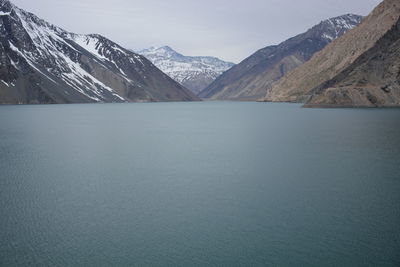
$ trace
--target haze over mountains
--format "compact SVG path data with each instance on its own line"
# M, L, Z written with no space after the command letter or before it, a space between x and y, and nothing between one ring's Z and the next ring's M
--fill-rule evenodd
M178 82L196 94L200 93L204 89L209 85L220 75L227 70L234 66L234 63L226 62L215 57L203 57L199 56L195 57L189 56L185 56L177 52L168 46L161 47L153 47L139 51L138 53L144 56L165 73Z
M306 106L367 107L400 106L400 46L399 42L400 28L400 0L385 0L374 9L369 16L365 18L359 26L326 47L305 64L284 77L271 88L266 94L265 101L279 101L306 102Z
M43 20L32 14L18 8L7 0L0 0L0 103L77 103L100 102L134 102L157 101L188 101L199 100L195 95L163 73L144 57L127 50L108 39L99 35L81 35L68 32Z
M212 100L239 100L305 103L306 107L379 107L400 105L400 55L399 38L400 0L384 0L365 19L358 15L348 14L323 21L305 32L276 45L264 47L237 65L212 57L190 57L182 55L167 46L142 50L140 55L126 49L98 34L85 35L68 32L37 17L17 7L7 0L0 0L0 104L123 102L180 101L195 101L201 98Z
M278 80L287 73L310 59L314 54L322 49L331 42L359 24L362 18L360 15L348 14L326 20L313 27L304 33L298 35L278 45L269 46L261 49L232 68L219 77L209 86L198 95L206 99L219 100L256 100L265 95L267 89L271 87L272 83Z

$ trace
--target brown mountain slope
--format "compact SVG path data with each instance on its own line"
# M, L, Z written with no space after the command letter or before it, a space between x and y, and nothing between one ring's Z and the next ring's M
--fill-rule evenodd
M400 0L385 0L374 9L368 17L366 17L360 25L343 36L333 42L318 53L309 61L300 67L290 73L273 85L272 89L268 91L264 101L279 101L304 102L309 99L314 89L329 80L333 78L346 69L367 51L374 47L377 42L396 24L400 16Z
M361 56L352 64L346 69L338 75L315 89L312 97L305 106L310 107L320 106L324 107L337 106L365 107L396 106L400 106L400 19L389 32L376 43L376 45Z
M347 14L340 16L328 19L321 22L305 32L289 39L277 45L269 46L259 50L247 58L237 65L225 72L199 94L200 97L215 100L256 100L264 96L273 83L281 78L286 74L310 59L317 52L321 50L328 44L359 24L362 19L361 15Z

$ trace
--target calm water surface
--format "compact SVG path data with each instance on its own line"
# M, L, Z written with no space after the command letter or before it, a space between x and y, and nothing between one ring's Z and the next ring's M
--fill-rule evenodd
M211 103L102 104L86 105L0 106L0 266L400 266L400 110L346 109L302 109L299 105L254 103Z

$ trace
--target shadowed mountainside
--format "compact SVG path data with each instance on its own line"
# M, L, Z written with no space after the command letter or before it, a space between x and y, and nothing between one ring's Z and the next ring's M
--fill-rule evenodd
M88 35L81 35L68 32L45 21L32 14L20 9L7 0L0 0L0 103L12 104L51 103L126 102L163 101L187 101L200 100L195 95L163 73L149 61L145 58L127 50L106 38L96 34Z
M348 14L326 20L313 27L304 33L298 35L278 45L266 47L258 51L240 63L224 73L219 77L208 87L198 95L203 98L217 100L256 100L264 96L273 83L295 68L301 65L310 59L314 54L322 49L331 42L359 24L362 18L361 16Z

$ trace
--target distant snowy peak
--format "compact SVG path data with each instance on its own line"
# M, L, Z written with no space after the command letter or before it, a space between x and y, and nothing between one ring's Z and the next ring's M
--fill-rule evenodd
M360 23L363 18L364 17L359 15L353 14L348 14L340 16L331 18L325 21L331 23L332 25L336 27L343 28L351 29L358 25Z
M223 61L215 57L199 57L185 56L177 52L168 46L164 46L160 47L153 47L139 51L138 53L144 56L165 73L175 80L194 92L197 93L206 87L220 75L227 70L234 66L234 63Z
M323 21L318 25L314 27L320 30L318 31L321 33L322 37L330 41L332 41L336 39L341 36L348 31L354 28L360 23L363 18L362 16L353 14L348 14L344 15L328 19L328 20Z
M158 63L155 65L162 69L160 70L171 71L171 64L176 65L172 63L186 63L191 65L191 68L188 70L193 70L200 71L205 69L212 70L216 72L223 72L232 67L235 63L226 62L215 57L209 57L199 56L195 57L191 56L185 56L177 52L168 46L163 46L161 47L153 47L139 51L138 53L144 56L154 63Z
M145 54L149 56L157 57L172 58L183 58L185 57L181 54L180 54L168 46L163 46L161 47L151 47L138 52L140 54Z

